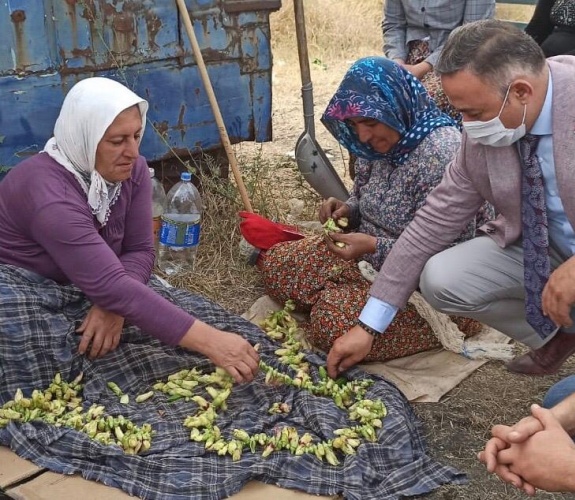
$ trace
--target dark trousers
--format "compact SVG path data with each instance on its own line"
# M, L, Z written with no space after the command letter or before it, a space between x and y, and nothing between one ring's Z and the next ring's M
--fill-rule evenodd
M541 47L546 57L550 57L558 55L575 55L575 28L556 27L548 37L544 41L541 45Z

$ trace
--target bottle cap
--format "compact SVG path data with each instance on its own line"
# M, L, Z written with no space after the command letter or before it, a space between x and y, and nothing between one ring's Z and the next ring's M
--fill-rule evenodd
M191 181L191 173L187 172L182 172L180 178L183 182Z
M154 168L150 167L148 168L150 176L152 179L155 175L155 171Z

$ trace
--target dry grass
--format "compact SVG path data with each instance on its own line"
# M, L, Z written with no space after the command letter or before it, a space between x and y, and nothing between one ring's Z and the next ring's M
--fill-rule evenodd
M509 4L497 4L496 9L496 17L500 19L510 20L522 22L528 22L532 15L534 10L534 6L525 6Z
M363 56L382 52L381 21L383 6L382 0L305 0L306 31L310 61L320 64L328 64L336 60L356 59ZM284 0L282 9L271 16L272 44L274 56L289 60L297 59L294 16L293 3L289 0ZM350 16L351 11L354 15Z
M164 276L171 284L205 296L224 306L231 311L241 314L264 292L257 269L247 264L245 258L238 252L241 235L239 228L240 218L238 214L243 208L239 194L233 181L223 180L216 175L218 166L211 164L211 176L209 162L213 161L209 157L205 160L208 164L207 170L201 177L202 198L204 205L201 239L194 271L170 277ZM272 220L288 222L289 200L295 197L309 199L308 207L315 207L317 203L317 196L304 186L301 176L296 172L291 164L279 165L266 160L261 154L247 158L240 154L237 162L241 164L245 185L255 212ZM278 182L281 178L281 185L278 190ZM309 213L303 215L310 217Z

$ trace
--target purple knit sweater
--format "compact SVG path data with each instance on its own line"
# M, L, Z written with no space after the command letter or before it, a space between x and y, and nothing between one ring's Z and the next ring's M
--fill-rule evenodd
M103 308L118 314L147 333L168 344L176 345L194 322L194 318L146 286L153 268L154 254L152 238L151 185L147 164L143 156L137 159L131 178L123 183L120 196L112 208L107 224L102 228L91 212L85 194L74 176L45 153L40 153L22 162L11 170L0 184L0 263L21 267L61 283L73 283L85 293L89 300Z

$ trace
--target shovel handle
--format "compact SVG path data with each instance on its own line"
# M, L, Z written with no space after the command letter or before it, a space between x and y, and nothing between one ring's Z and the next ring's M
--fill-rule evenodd
M308 52L307 47L307 39L305 23L305 18L303 0L294 0L294 7L297 45L302 85L302 94L305 132L309 133L310 137L315 138L314 107L313 94L313 90Z
M220 136L223 145L239 191L245 211L254 212L240 172L237 163L232 147L211 83L192 24L191 19L184 0L177 0L177 4L182 18L183 23L190 41L195 59L213 112Z
M309 58L307 47L307 39L305 23L305 18L303 0L294 0L294 7L295 21L297 45L300 68L302 84L304 87L311 82L311 76Z

